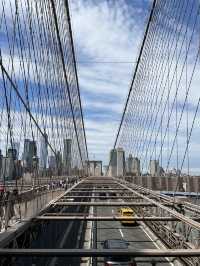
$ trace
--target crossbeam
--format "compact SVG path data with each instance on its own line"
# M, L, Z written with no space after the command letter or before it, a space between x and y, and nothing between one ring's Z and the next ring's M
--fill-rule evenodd
M200 223L191 219L192 218L187 217L184 215L167 207L164 203L161 203L155 200L151 199L146 196L141 194L130 188L129 188L125 185L119 182L119 186L120 185L132 192L136 195L139 196L141 195L142 198L148 202L154 204L161 209L162 209L170 213L170 215L177 218L183 222L198 230L200 230Z
M122 190L123 191L128 189L120 188L119 185L116 189L116 187L110 188L105 188L101 187L103 188L100 187L96 188L92 187L84 188L79 188L79 187L74 189L73 191L86 191L84 190L92 191L93 193L93 189L95 192L96 190L99 191L97 190L101 191L105 191L114 190L119 191L117 190Z
M65 206L63 205L70 206L103 206L101 207L106 206L139 206L146 207L144 206L152 207L156 207L156 204L149 202L66 202L58 201L60 202L56 202L52 205ZM163 206L173 206L173 204L169 203L165 203L167 204L163 204Z
M76 221L74 220L80 221L78 220L89 221L136 221L160 221L164 222L169 221L177 221L181 222L178 218L172 217L131 217L113 216L83 216L79 215L69 216L67 214L63 215L53 215L46 213L45 215L39 216L33 219L40 220L71 220ZM198 221L200 221L200 218L193 217L195 218L189 217L192 219Z
M0 248L0 257L10 256L21 257L19 256L33 257L31 256L40 257L67 257L94 257L121 256L144 257L200 257L200 249L162 249L164 250L156 249L139 249L141 250L133 249L122 250L116 249L100 249L102 250L96 249L16 249Z
M75 196L71 195L73 196L64 196L63 199L79 198L84 199L82 198L93 199L100 199L98 198L103 199L141 199L141 197L133 196L81 196L79 195Z
M127 192L131 193L127 190L129 189L116 189L118 190L114 189L109 190L103 189L101 190L97 189L99 190L94 190L90 189L92 190L74 190L71 192L76 193L94 193L92 192L100 193L104 192L106 193L113 192L117 193L124 192L122 193Z

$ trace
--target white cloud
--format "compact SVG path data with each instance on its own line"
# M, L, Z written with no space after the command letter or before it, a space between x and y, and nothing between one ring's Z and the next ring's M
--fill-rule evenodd
M142 38L142 34L144 30L145 12L139 8L131 9L132 4L128 4L124 1L114 1L109 5L108 1L75 0L71 0L71 9L74 38L76 48L78 65L78 72L83 103L83 107L93 109L94 112L100 112L97 119L92 119L89 114L85 115L85 122L88 146L90 154L98 154L98 159L102 159L105 163L108 156L109 149L111 149L114 143L119 123L132 76L135 61L137 57L139 44ZM106 121L105 118L108 112L113 112L113 117ZM83 61L94 62L90 64ZM137 20L139 15L142 20ZM136 0L133 4L137 4Z

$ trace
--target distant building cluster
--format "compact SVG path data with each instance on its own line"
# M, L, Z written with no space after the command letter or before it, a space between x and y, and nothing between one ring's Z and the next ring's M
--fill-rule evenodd
M12 143L11 147L7 149L5 156L4 157L0 149L0 176L1 180L12 181L21 178L24 174L29 173L34 173L39 176L62 175L76 175L80 170L76 167L72 168L72 139L63 139L63 153L60 151L53 155L48 155L48 138L47 133L41 136L39 143L39 152L37 149L37 144L35 140L25 139L24 142L23 151L21 152L21 156L19 156L20 152L20 143Z
M127 157L129 158L125 158L125 153L123 149L119 147L120 148L114 149L113 148L110 152L109 166L105 167L105 172L107 172L109 176L114 176L121 177L127 175L140 175L140 161L137 157L133 157L131 154Z
M1 178L3 178L6 180L12 180L15 178L19 178L22 176L23 170L22 161L18 159L19 154L18 147L19 147L18 143L13 143L13 148L9 148L6 153L6 156L3 156L2 152L0 150L0 172Z
M123 148L117 147L119 148L113 149L110 152L109 160L109 164L108 166L104 166L104 174L110 176L116 177L131 176L140 176L141 172L140 159L136 157L133 157L130 153L128 157L125 156L125 152ZM142 175L144 175L157 177L158 176L170 176L175 175L177 176L181 174L179 168L178 170L174 169L170 171L166 172L164 170L159 164L159 160L150 160L149 165L149 172L146 173Z

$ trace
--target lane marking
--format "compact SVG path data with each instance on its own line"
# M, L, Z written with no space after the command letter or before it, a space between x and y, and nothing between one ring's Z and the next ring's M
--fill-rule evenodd
M150 230L146 224L142 222L143 224L143 226L140 222L139 227L147 236L148 238L149 236L149 238L155 246L157 249L161 249L159 245L154 241L156 240L153 240L151 236L146 232L145 227L146 227ZM165 257L165 259L169 262L170 266L174 266L174 263L170 261L170 258ZM125 203L125 200L123 200L121 201ZM118 230L121 231L121 229ZM162 241L161 242L162 244Z
M146 232L145 227L140 226L142 227L141 228L143 231L152 242L154 244L157 249L161 249L160 246L155 242L159 239L157 237L156 240L153 240L151 236L150 237L149 233ZM171 266L174 266L173 261L172 263L168 257L165 257L165 258L169 263ZM145 226L148 228L146 225Z
M112 214L114 214L114 210L112 208Z
M159 249L161 248L159 246L155 241L158 239L154 240L153 240L151 236L147 233L145 229L141 226L141 228L143 231L152 242L158 250Z
M121 229L119 229L120 235L121 233L122 238L124 238L124 235Z

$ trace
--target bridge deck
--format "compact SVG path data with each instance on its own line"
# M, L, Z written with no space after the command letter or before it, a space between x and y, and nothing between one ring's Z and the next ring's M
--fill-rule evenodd
M31 265L34 263L39 266L44 264L47 265L89 265L90 260L79 256L73 257L73 251L69 251L72 253L68 258L67 250L75 249L103 251L102 253L107 252L102 247L101 243L107 239L123 239L129 242L129 248L130 252L133 250L143 252L145 253L135 258L138 266L163 265L171 265L170 260L165 258L165 256L160 257L156 250L163 246L160 241L148 228L142 221L137 221L137 225L128 226L122 225L120 221L113 219L119 215L118 211L121 206L135 205L130 202L136 203L136 199L125 196L131 192L113 179L104 180L101 184L98 178L94 179L85 180L80 182L71 188L63 195L53 202L43 211L31 221L29 228L25 228L25 232L18 228L19 236L21 231L21 240L15 239L17 234L12 234L6 233L5 238L9 238L10 243L13 241L9 246L16 249L16 245L12 244L17 242L18 253L14 253L17 258L13 265ZM12 250L0 249L0 254L6 262L12 257ZM93 260L93 265L104 265L104 257L99 257ZM84 217L109 217L109 220L102 220L84 219ZM102 198L101 192L108 194L115 192L116 198L108 197ZM149 208L149 204L141 204L139 200L135 206L142 208ZM66 249L66 254L59 254L60 249ZM98 193L94 198L94 191L99 191L100 198L97 197ZM77 190L80 191L78 197L72 193ZM23 251L24 247L31 248L30 252ZM82 219L72 219L69 217L77 217L82 215ZM37 255L33 258L30 253L33 251ZM90 187L87 193L83 192L86 187ZM55 250L55 255L51 256L52 249ZM20 249L23 250L20 256ZM41 249L41 254L37 251ZM6 250L8 253L10 256L6 255ZM55 258L56 254L60 257ZM26 227L26 223L22 226ZM62 218L59 221L58 217ZM68 216L69 220L65 219ZM47 260L45 256L49 257Z
M98 249L102 249L101 242L107 239L117 239L122 238L129 242L129 248L138 249L138 250L143 249L153 249L158 248L157 243L156 243L158 239L152 239L145 229L145 225L138 222L137 225L130 226L122 225L120 221L97 221L97 233ZM157 266L165 265L167 266L171 264L164 258L152 258L147 257L143 258L136 258L137 266L152 266L152 262L155 261ZM107 207L106 209L102 207L97 207L97 215L112 215L110 214L118 215L118 208L114 207ZM104 265L102 261L103 259L98 258L98 265Z

